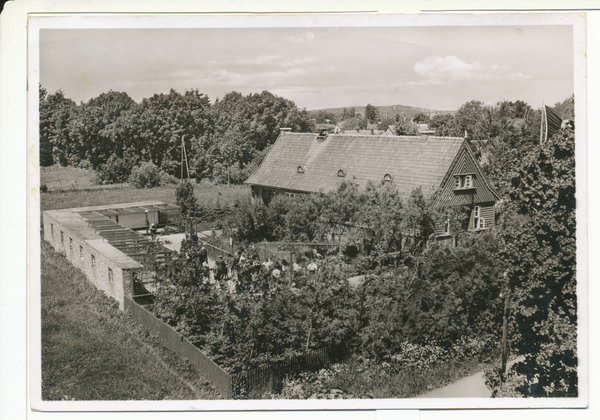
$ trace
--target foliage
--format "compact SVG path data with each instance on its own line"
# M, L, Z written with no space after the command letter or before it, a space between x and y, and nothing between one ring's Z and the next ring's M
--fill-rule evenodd
M378 121L379 117L379 113L376 107L373 106L369 104L368 103L365 109L365 118L368 122L372 123L376 123Z
M193 216L195 216L198 211L198 206L196 198L194 194L194 184L188 181L183 181L177 188L175 192L176 198L176 204L179 208L183 219L188 219Z
M526 357L524 362L516 363L511 370L526 378L514 390L522 395L539 397L578 396L577 355L577 328L576 261L575 179L574 132L570 129L564 129L544 145L530 149L516 165L511 175L510 203L503 219L501 234L504 245L502 255L507 266L514 303L513 316L514 337L512 341L512 348Z
M159 186L161 183L161 175L159 169L151 162L143 162L137 166L132 169L131 174L129 178L129 182L136 188L151 188Z
M96 175L94 179L95 183L100 184L110 184L127 182L131 174L134 165L132 159L120 158L113 154L104 164L100 164L96 172Z
M269 146L276 140L282 126L299 132L315 131L306 110L299 110L293 102L276 96L268 92L245 96L234 91L211 105L209 99L197 90L189 90L182 94L173 89L167 94L157 94L136 103L126 93L109 91L78 105L64 96L62 90L50 95L40 84L40 156L42 165L50 165L55 162L64 165L88 164L97 170L112 157L134 162L151 162L165 173L174 176L189 175L181 166L182 144L185 145L191 175L197 179L209 178L220 182L242 183L257 166ZM104 176L106 168L101 168L103 173L100 179L110 181L110 176Z

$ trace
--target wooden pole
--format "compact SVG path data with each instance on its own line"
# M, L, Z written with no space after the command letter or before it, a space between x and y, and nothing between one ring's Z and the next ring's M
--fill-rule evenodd
M502 334L502 341L501 348L502 346L501 373L500 377L502 382L502 380L506 372L507 358L507 337L508 323L507 316L508 296L509 292L506 290L504 297L503 321Z

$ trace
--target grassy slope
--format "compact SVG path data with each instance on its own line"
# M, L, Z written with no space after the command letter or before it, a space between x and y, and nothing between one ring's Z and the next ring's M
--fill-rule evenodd
M91 285L82 273L71 265L48 244L43 241L41 258L42 264L42 398L46 400L147 400L176 399L214 399L219 397L202 375L170 351L162 346L130 317L118 310L118 304Z

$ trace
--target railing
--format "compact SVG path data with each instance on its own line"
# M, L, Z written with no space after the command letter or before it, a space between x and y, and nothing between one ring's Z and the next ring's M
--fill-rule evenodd
M318 369L327 365L330 361L329 352L326 348L310 351L300 356L292 357L280 362L270 364L247 370L237 374L229 374L214 362L201 351L171 327L159 319L153 314L135 302L130 297L124 296L124 310L130 310L133 317L152 333L157 335L161 343L173 351L179 356L186 359L197 369L202 372L221 394L225 398L230 399L245 392L258 392L272 388L273 384L282 380L286 375L296 373L308 369Z

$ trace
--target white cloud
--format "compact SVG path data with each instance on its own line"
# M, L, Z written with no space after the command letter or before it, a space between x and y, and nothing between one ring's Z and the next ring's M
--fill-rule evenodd
M419 62L414 65L414 70L417 75L421 77L421 81L413 81L408 84L420 86L441 84L451 82L473 80L481 81L490 80L513 80L526 79L532 77L521 72L513 72L509 74L504 73L508 66L495 64L488 66L483 66L478 62L472 63L468 63L455 56L449 56L443 57L435 56L431 56Z
M284 38L287 40L291 42L298 43L310 42L314 40L315 36L313 32L307 31L297 36L291 36Z
M479 63L474 63L470 64L465 62L456 56L449 56L443 57L435 56L431 56L422 61L415 64L414 69L415 73L426 80L433 81L456 81L474 79L483 69Z

